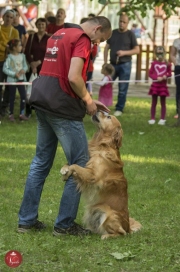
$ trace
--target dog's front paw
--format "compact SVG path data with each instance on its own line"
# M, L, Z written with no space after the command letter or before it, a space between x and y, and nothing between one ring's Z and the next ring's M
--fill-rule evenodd
M61 168L60 172L62 175L63 182L64 181L66 181L72 173L71 174L70 167L69 165L65 165Z

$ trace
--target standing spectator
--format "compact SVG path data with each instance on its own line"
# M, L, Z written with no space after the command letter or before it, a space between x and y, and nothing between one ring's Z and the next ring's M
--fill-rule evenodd
M19 221L18 232L24 233L32 229L41 230L45 228L45 224L38 220L38 209L45 180L49 173L55 157L57 146L59 141L64 151L68 164L75 164L84 167L88 160L88 146L85 132L83 124L83 119L86 113L93 116L98 110L109 111L102 103L93 100L85 87L86 75L91 49L91 42L96 43L103 42L111 36L111 23L106 17L100 16L89 20L80 25L65 23L63 30L57 31L48 41L46 54L40 74L40 77L33 81L32 93L30 99L31 104L36 108L38 126L36 154L32 162L27 179L23 198L19 213ZM57 236L66 235L85 235L90 232L74 222L77 214L80 198L80 194L71 175L65 183L57 218L54 225L53 235Z
M89 64L87 75L87 81L90 81L92 80L94 67L94 60L97 54L97 44L93 44L92 42L91 48L91 52ZM86 85L87 89L89 92L92 97L92 84L89 82Z
M4 14L3 15L3 23L4 24L0 25L0 82L2 82L6 81L6 76L3 72L3 65L6 57L7 43L12 39L19 39L19 34L18 32L12 25L15 15L15 12L12 10L6 10ZM0 118L5 115L6 109L8 107L9 101L9 93L8 88L6 85L5 90L3 96L3 102L2 99L2 85L0 85Z
M158 102L158 96L160 97L161 107L161 117L158 123L160 125L165 125L166 119L165 121L166 109L166 97L169 96L169 93L167 85L167 78L171 76L171 64L166 61L165 58L165 50L163 46L157 46L155 50L155 52L156 60L152 62L149 72L149 77L154 80L151 86L148 94L152 96L151 111L151 119L147 122L152 125L155 124L155 119L157 100Z
M94 60L97 54L97 44L93 44L92 42L91 49L90 59L89 63L87 75L87 81L93 80L92 79L92 78L94 67L93 62L94 64ZM92 85L89 81L88 83L86 83L87 90L88 90L91 96L92 96ZM81 24L87 21L90 18L84 17L80 20L80 24ZM93 18L96 16L92 17Z
M104 64L102 67L102 68L101 72L104 76L101 82L97 83L96 84L101 86L99 92L99 96L98 100L104 104L104 105L108 106L112 106L113 102L113 94L112 81L112 77L114 73L114 67L110 64Z
M27 74L27 78L28 82L31 75L31 73L35 73L39 74L40 71L42 66L42 62L43 62L46 50L47 41L49 37L46 33L46 19L44 18L38 18L35 24L37 28L37 32L33 34L30 34L25 48L25 52L26 58L30 66L30 70ZM32 112L30 107L29 104L26 104L26 117L30 117Z
M13 39L8 42L8 51L10 52L7 57L4 63L3 67L3 71L7 76L7 82L22 82L26 81L26 79L25 74L28 68L26 61L25 56L22 52L22 48L21 41L17 39ZM20 96L20 113L19 117L20 121L27 121L28 119L24 114L26 95L25 86L23 85L10 85L9 88L9 98L10 104L9 115L9 119L11 122L15 122L14 115L14 104L16 92L16 88L18 89Z
M129 81L131 72L131 68L132 62L131 64L132 55L139 53L139 47L135 36L133 32L127 28L128 26L129 20L128 16L124 14L120 16L119 23L119 29L113 30L111 38L108 40L104 50L104 63L107 63L108 57L108 51L110 48L110 63L115 67L115 73L113 79L114 81L118 76L119 80L124 80ZM118 83L119 90L118 93L118 98L114 114L116 116L120 116L123 112L126 101L126 98L128 90L129 83Z
M99 52L101 52L101 49L99 45L97 45L97 51L96 55L93 59L93 64L97 56L98 57L99 56ZM88 16L89 20L91 18L94 18L96 15L92 13L89 13Z
M55 23L56 21L56 17L55 17L53 12L51 11L47 11L49 12L46 12L44 16L46 20L47 25L50 23Z
M135 23L133 24L132 25L131 31L135 34L136 38L141 38L141 27L140 29L136 23Z
M64 24L64 21L66 17L66 13L64 9L60 8L59 8L56 15L56 22L54 23L49 23L46 30L49 36L50 36L60 29L63 28Z
M175 118L177 119L179 114L180 114L180 76L178 76L180 73L180 37L176 39L175 39L171 48L170 57L171 60L174 65L175 85L176 83L176 113L174 117ZM179 35L180 33L180 28L179 30Z
M20 16L18 11L15 7L13 10L15 11L16 16L14 18L13 24L14 28L18 30L19 34L19 37L21 41L22 45L22 52L24 52L26 43L28 38L28 35L24 26L19 23L19 20Z

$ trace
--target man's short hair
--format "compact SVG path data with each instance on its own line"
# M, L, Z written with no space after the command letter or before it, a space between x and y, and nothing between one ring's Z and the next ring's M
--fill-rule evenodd
M87 21L90 22L91 22L102 26L101 31L102 32L106 31L107 30L111 29L111 23L108 18L107 18L104 16L97 16L92 18L91 18Z
M59 8L56 13L57 15L58 11L61 11L59 10L63 11L66 15L66 13L65 9L61 8Z

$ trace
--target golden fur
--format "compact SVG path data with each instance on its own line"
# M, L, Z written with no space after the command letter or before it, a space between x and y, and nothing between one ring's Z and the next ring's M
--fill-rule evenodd
M98 126L98 130L89 143L89 152L90 158L85 168L83 168L77 165L66 165L62 167L61 172L65 181L71 175L73 175L79 189L85 197L86 202L87 204L84 218L85 226L94 233L100 234L102 239L123 235L139 230L141 228L141 224L130 217L129 219L128 204L127 181L123 172L123 163L121 160L119 149L121 145L123 132L120 123L116 117L106 114L102 112L98 112L92 119L94 123Z

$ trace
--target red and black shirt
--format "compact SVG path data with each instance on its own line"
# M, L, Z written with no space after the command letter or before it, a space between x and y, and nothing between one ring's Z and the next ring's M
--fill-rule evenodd
M86 110L84 103L76 94L71 87L68 80L68 75L72 56L73 57L79 57L84 59L84 66L82 72L82 76L85 82L86 80L86 76L89 63L89 59L91 50L91 41L79 25L65 23L63 28L59 30L48 39L45 57L42 66L40 73L40 78L36 79L33 83L32 93L30 98L30 102L34 107L45 111L50 112L63 118L71 119L76 120L82 120L85 114Z

